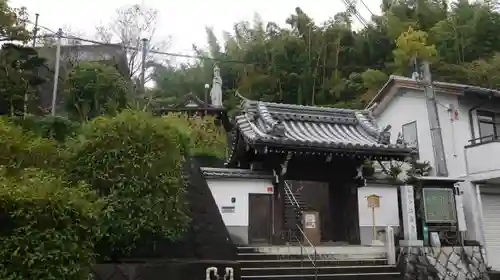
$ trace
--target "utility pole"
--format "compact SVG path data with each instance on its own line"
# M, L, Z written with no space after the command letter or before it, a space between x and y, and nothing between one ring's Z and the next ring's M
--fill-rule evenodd
M142 94L145 94L145 80L146 62L148 46L148 39L144 38L140 41L142 41L142 57L141 68L140 79Z
M428 114L429 124L431 132L431 139L433 147L436 171L436 175L439 176L447 177L448 173L444 149L444 146L440 124L436 99L435 92L432 85L432 79L430 70L430 66L429 62L425 61L423 63L423 78L426 101L426 106Z
M29 88L29 82L27 81L26 83L24 97L23 116L23 118L25 118L28 112L28 108L29 96L28 92ZM38 27L39 14L37 12L35 15L35 22L33 32L33 38L32 47L35 48L36 44L37 35ZM35 73L37 70L38 69L35 69Z
M61 28L59 28L57 34L56 32L57 39L55 68L54 70L54 74L53 89L52 98L51 115L55 117L56 111L56 104L58 88L58 84L60 63L61 43L61 39L63 32Z
M33 41L32 46L35 47L36 43L38 29L38 25L39 15L37 12L35 15L35 21L33 33Z

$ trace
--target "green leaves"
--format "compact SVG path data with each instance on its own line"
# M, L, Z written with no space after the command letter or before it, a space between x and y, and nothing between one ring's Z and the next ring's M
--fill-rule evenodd
M20 280L29 279L51 279L58 280L62 279L79 280L88 279L89 269L94 260L94 243L99 235L97 221L102 204L88 186L79 184L69 187L63 180L42 170L36 169L26 169L21 176L15 178L7 176L3 167L0 171L0 220L2 224L0 232L0 257L2 261L0 265L0 279Z
M127 100L127 95L129 92L129 85L124 77L120 74L116 68L101 63L93 62L82 62L72 70L66 82L66 92L65 99L66 111L71 119L83 122L94 118L101 115L114 115L126 106Z
M426 31L415 30L411 27L405 32L401 33L401 34L396 41L397 48L393 51L395 64L398 66L400 72L404 73L406 69L408 69L411 64L413 60L418 61L426 61L431 62L436 59L437 53L436 49L434 45L429 45L427 41L428 35Z
M165 121L169 123L169 125L173 125L187 137L188 141L188 150L191 156L209 156L224 159L226 155L227 143L227 137L225 131L221 127L216 125L217 120L213 117L209 117L189 116L182 114L171 113L163 117Z
M180 131L178 126L143 112L125 111L114 117L99 117L83 126L81 134L71 145L71 155L68 161L67 172L72 182L83 181L93 187L106 202L100 220L100 228L103 236L99 241L99 255L104 258L120 258L128 256L137 246L143 236L159 236L163 240L176 240L180 238L188 222L183 200L184 187L182 179L182 165L188 153L188 135Z
M4 119L0 119L0 166L5 168L5 170L13 174L15 174L21 171L25 168L33 167L50 169L59 167L60 162L58 145L53 141L38 137L31 133L26 131L23 131L21 127L13 125L8 121Z

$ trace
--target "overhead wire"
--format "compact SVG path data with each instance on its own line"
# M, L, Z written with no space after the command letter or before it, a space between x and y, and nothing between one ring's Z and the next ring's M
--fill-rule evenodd
M161 51L154 49L148 49L147 52L151 54L162 55L173 57L202 60L212 61L220 63L228 63L241 64L253 66L263 66L264 63L253 61L226 59L211 57L209 56L184 54L172 52ZM52 29L37 23L37 27L51 33L39 36L33 39L44 39L48 37L53 37L61 36L61 38L89 43L99 45L121 45L118 43L112 43L89 39L78 36L74 36L69 34L60 34ZM353 8L354 15L360 20L363 25L367 26L366 20L361 16L352 3L348 3L347 1L355 1L353 0L341 0L347 7ZM125 50L136 51L142 52L142 48L139 48L130 46L122 46ZM34 25L35 23L27 19L26 22ZM325 67L326 69L330 69L336 70L336 68L329 67ZM292 66L292 68L297 68L300 66ZM290 67L290 65L281 65L283 66Z

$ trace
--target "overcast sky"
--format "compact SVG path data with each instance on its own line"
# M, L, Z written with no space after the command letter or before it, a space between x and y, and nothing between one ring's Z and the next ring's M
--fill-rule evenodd
M159 25L156 34L157 39L165 39L171 36L172 42L169 51L186 54L191 53L191 47L193 43L202 46L206 46L206 40L204 26L212 26L219 37L223 30L230 30L235 22L242 20L252 20L254 13L259 13L264 21L274 21L283 25L285 20L294 11L295 7L299 6L318 23L324 21L341 11L346 10L341 0L322 1L318 0L193 0L143 0L142 3L149 7L158 9L160 13ZM72 29L84 32L88 38L94 39L95 26L107 23L113 15L115 10L121 6L133 4L141 4L141 0L25 0L9 0L13 7L26 6L33 22L36 13L40 13L39 24L56 31L60 27L69 25ZM380 0L364 0L373 13L379 13ZM370 12L359 3L359 10L365 18L370 19Z

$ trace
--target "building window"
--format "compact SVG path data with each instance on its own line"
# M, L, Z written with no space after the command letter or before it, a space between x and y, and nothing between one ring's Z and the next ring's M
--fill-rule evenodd
M488 111L477 111L478 124L479 128L480 142L484 143L485 142L490 142L499 139L500 131L500 114Z
M412 121L414 122L407 123L402 126L403 142L410 147L418 149L418 138L417 125L416 121Z

